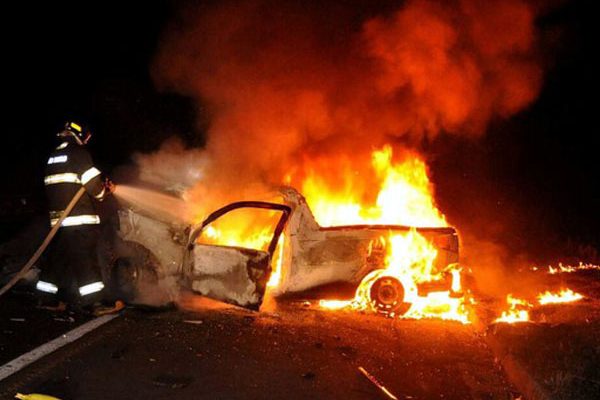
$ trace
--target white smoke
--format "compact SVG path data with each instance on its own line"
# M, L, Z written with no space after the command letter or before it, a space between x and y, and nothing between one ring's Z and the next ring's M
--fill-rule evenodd
M201 149L194 149L186 148L182 141L176 138L171 138L162 144L160 148L154 152L145 154L139 153L134 155L134 160L138 168L138 179L142 182L155 186L169 192L175 193L179 195L183 195L187 189L202 181L208 160L206 153Z

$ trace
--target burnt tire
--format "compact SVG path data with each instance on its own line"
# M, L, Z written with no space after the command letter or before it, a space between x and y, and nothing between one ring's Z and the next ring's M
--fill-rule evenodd
M411 304L404 302L405 290L401 282L396 278L389 276L380 276L371 286L369 295L373 305L380 313L386 314L403 315L409 310Z

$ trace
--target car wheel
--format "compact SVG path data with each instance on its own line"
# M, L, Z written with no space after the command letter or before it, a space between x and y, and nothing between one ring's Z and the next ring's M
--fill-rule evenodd
M370 289L370 298L373 305L377 310L378 312L386 314L403 315L409 310L411 304L404 302L405 290L401 282L397 278L389 276L380 276L372 285Z

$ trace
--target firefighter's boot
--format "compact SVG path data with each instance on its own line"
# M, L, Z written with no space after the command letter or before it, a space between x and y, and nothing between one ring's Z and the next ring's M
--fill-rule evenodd
M116 301L115 301L114 305L108 306L99 306L94 308L93 315L98 316L113 314L117 313L125 308L125 304L122 300L118 300Z

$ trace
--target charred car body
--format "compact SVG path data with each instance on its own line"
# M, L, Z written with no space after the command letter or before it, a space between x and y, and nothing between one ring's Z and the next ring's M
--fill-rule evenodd
M295 189L287 187L279 191L284 204L254 201L232 203L216 211L195 227L162 221L130 208L119 210L120 235L128 249L113 267L116 287L130 295L146 282L166 288L185 287L206 296L245 307L256 308L261 304L276 256L281 269L281 276L274 292L278 294L299 292L335 282L346 282L357 286L369 272L382 268L383 259L373 252L370 244L382 235L391 232L407 232L411 227L388 225L372 225L323 227L319 226L305 200ZM261 209L276 213L277 217L268 246L265 250L213 244L201 244L199 240L211 224L229 213L241 209ZM437 228L414 228L437 248L436 267L441 272L458 263L459 247L457 233L453 227ZM383 303L396 301L403 291L400 283L387 280L375 285L379 293L373 294ZM419 286L419 291L451 290L451 276L447 272L442 280ZM282 234L286 240L279 241Z

